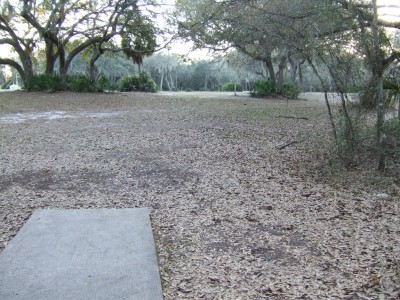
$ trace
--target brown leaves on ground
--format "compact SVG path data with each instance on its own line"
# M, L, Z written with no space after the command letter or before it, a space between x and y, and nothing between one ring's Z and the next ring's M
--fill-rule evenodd
M150 207L165 299L398 299L400 291L400 202L394 185L390 200L377 199L373 190L365 188L358 177L341 185L315 182L310 146L316 144L310 139L318 132L328 130L323 104L315 101L299 101L263 100L225 96L217 98L134 94L119 94L115 95L62 93L50 94L14 92L0 95L1 156L0 191L0 241L3 248L35 208ZM308 119L278 118L282 115L303 117ZM302 140L281 150L279 146ZM23 121L14 121L18 113Z

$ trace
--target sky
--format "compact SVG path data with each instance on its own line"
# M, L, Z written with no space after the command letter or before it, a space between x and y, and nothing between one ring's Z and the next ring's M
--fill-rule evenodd
M400 0L378 0L377 2L378 6L387 6L378 9L378 13L380 17L380 18L392 21L400 21Z

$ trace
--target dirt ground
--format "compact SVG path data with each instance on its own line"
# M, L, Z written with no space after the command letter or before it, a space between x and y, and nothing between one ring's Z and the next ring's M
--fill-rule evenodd
M31 93L17 91L0 94L0 249L4 248L36 208L95 208L150 207L165 299L400 299L400 199L393 191L376 190L347 177L339 184L323 183L317 180L311 162L319 158L313 157L319 136L329 131L324 104L317 99L287 101L282 99L253 99L244 94L235 97L232 93L207 94L203 93L154 94L126 93L119 94ZM389 193L389 200L376 197L379 192Z

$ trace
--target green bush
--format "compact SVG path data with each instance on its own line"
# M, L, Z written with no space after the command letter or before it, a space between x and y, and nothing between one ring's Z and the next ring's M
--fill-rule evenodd
M24 85L24 89L27 91L40 91L55 92L61 90L61 80L59 76L54 74L36 74L31 77Z
M297 99L301 91L299 87L297 85L290 83L284 83L280 92L277 91L277 87L275 83L276 82L268 81L257 81L254 85L253 90L249 93L253 97L268 97L276 95L281 95L287 98L293 99Z
M222 86L222 91L235 91L235 84L236 86L236 91L240 91L239 92L243 91L243 89L241 85L237 83L227 83Z
M68 90L76 92L93 92L97 91L96 85L95 81L91 80L87 75L79 74L75 74L71 75L68 75L66 78Z
M137 91L152 92L156 92L156 85L149 74L146 72L142 72L140 76L140 78L136 76L130 76L123 78L120 82L120 90L123 91Z
M99 79L96 83L96 87L97 91L102 92L104 92L108 90L112 90L114 89L113 85L109 82L108 78L103 75Z
M297 85L289 83L285 83L282 87L282 91L281 93L284 97L292 99L297 99L301 91L299 87Z
M250 93L251 96L254 97L266 97L271 96L276 94L276 86L275 82L269 81L259 81L255 82L253 89Z
M155 82L154 82L149 73L143 71L140 75L140 81L139 90L141 91L154 93L157 91Z
M120 91L126 92L127 91L136 91L138 90L139 82L139 78L136 76L127 76L120 81Z
M397 118L391 118L393 119L386 120L384 126L384 130L386 137L386 141L387 151L389 155L397 156L397 158L400 154L400 120Z
M190 88L186 88L185 91L188 92L192 92L194 90Z

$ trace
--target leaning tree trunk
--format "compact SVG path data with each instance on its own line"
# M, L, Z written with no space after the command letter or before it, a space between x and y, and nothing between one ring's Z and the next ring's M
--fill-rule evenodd
M17 71L24 83L28 80L27 79L25 71L21 65L13 60L4 58L0 58L0 65L8 65L12 67Z
M23 65L24 75L24 79L25 77L24 83L30 80L33 75L33 65L32 60L30 56L26 54L22 55L24 56L20 56L22 65Z
M13 60L9 59L5 59L9 63L5 63L15 68L20 75L22 80L24 81L24 85L27 81L29 81L33 75L33 64L30 52L26 50L24 50L19 44L14 47L14 48L18 54L21 64L18 63Z
M103 53L103 51L99 51L98 49L95 49L95 52L91 58L89 64L89 78L94 81L97 79L96 76L97 69L95 64L98 59L100 58Z

